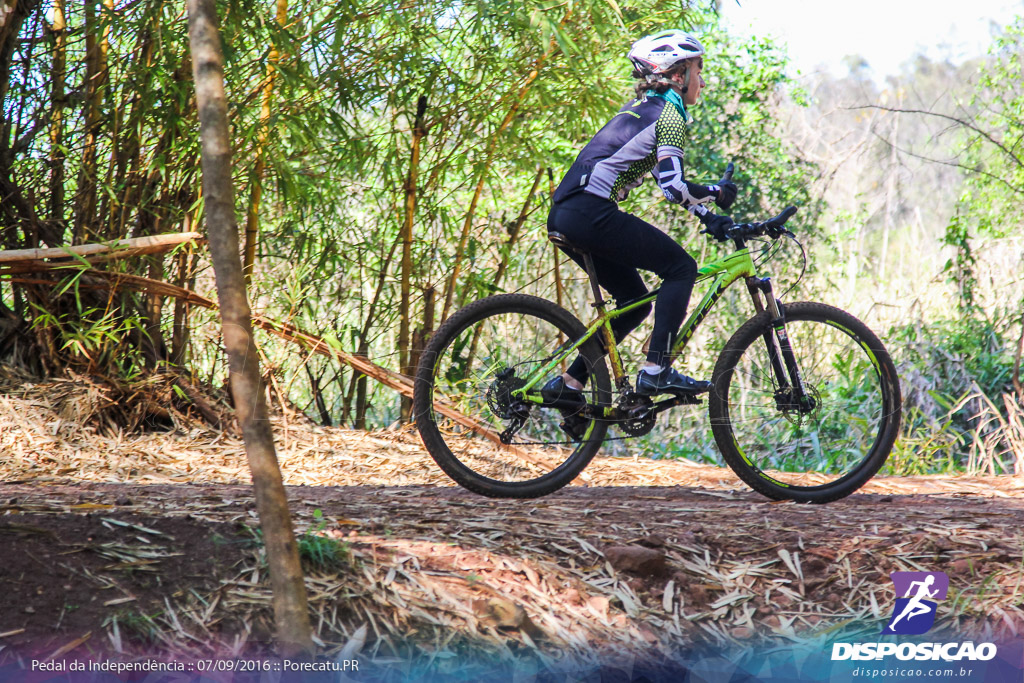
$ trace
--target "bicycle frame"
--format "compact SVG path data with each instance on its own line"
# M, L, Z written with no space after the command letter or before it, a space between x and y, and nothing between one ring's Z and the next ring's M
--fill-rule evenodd
M541 399L537 393L531 391L561 363L598 333L602 334L605 348L607 349L615 385L621 391L626 390L629 385L611 326L613 320L655 300L659 290L655 289L642 297L621 303L614 310L606 311L607 302L601 299L593 305L598 309L598 315L587 327L585 334L576 340L570 340L555 351L545 364L525 378L525 384L513 394L526 402L541 403ZM742 278L746 279L758 313L763 309L757 293L759 289L753 261L748 248L744 246L726 257L702 266L695 281L699 283L714 278L707 292L682 325L671 350L673 356L681 354L699 326L727 288ZM774 304L769 287L766 297Z

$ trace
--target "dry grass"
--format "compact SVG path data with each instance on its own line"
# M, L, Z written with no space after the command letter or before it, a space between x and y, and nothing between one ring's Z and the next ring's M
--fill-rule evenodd
M237 484L251 482L242 439L189 418L173 408L165 410L178 428L164 432L130 433L117 428L108 410L116 402L97 383L55 379L39 384L11 381L22 379L8 374L5 394L0 396L0 447L8 456L0 468L2 480L45 483L94 482L145 484L205 483ZM454 485L425 452L417 434L409 428L371 432L317 426L301 416L278 415L273 418L278 456L287 485L348 486ZM651 486L680 485L727 491L747 488L728 469L682 461L660 461L598 456L573 485L580 486ZM1024 491L1024 479L1003 477L917 477L875 478L862 491L876 493L968 493L993 496L1011 496ZM142 407L134 405L117 407L119 417L140 414L154 402L147 397ZM167 381L158 388L171 392Z

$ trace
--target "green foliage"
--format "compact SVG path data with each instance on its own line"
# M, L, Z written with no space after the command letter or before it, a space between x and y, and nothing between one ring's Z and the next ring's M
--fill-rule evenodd
M52 296L44 304L30 302L35 312L30 324L32 329L44 333L48 339L52 339L58 356L67 367L91 374L111 373L129 381L134 380L143 369L141 359L133 347L148 335L145 322L130 297L98 296L96 291L81 286L87 268L79 267L72 270L52 292Z
M978 282L976 272L977 261L972 251L967 220L957 211L950 221L942 242L955 250L953 257L947 261L944 270L947 274L948 281L956 287L958 307L964 315L973 316L980 313L976 296Z
M299 538L297 542L300 560L307 570L326 572L336 570L346 565L349 558L347 546L333 537L324 536L322 532L326 526L322 511L318 509L313 512L314 519L319 520L319 524L306 530Z
M981 75L974 98L981 112L965 133L966 138L961 163L972 171L968 176L961 202L967 220L974 225L979 233L998 237L1010 234L1017 226L1024 201L1024 162L1020 157L1019 142L1024 135L1024 18L1020 17L996 38L990 50L990 59Z
M327 525L320 508L313 511L313 518L319 522L308 528L302 535L297 538L297 548L300 560L307 571L314 571L325 572L336 571L347 565L349 561L349 552L347 544L322 534ZM261 528L247 528L252 535L254 544L258 549L262 559L265 543ZM260 560L265 563L265 558Z
M891 348L895 350L904 396L904 417L901 437L887 467L895 474L945 473L965 470L969 463L969 452L987 405L983 397L997 398L1009 390L1013 365L1010 334L1020 316L1019 311L1004 310L990 319L980 316L909 322L891 329L887 337ZM1011 468L1008 462L996 465L1005 471Z

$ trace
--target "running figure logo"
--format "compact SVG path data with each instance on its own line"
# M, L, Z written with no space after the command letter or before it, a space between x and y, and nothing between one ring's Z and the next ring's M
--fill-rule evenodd
M937 600L946 599L949 581L947 575L941 572L893 572L889 575L893 582L897 598L893 612L893 616L881 633L890 634L917 635L925 633L933 626L936 614Z

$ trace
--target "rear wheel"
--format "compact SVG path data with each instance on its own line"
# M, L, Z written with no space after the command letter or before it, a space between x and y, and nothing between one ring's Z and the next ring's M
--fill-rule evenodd
M541 387L547 379L565 370L558 365L531 388L525 401L516 392L566 345L585 335L586 328L566 310L544 299L518 294L491 296L461 309L437 330L422 355L416 378L414 398L415 422L427 449L439 466L455 481L469 490L492 497L532 498L545 495L570 483L598 452L607 429L607 422L577 416L584 437L577 442L559 426L566 419L558 409L537 404ZM611 394L608 372L597 343L592 339L580 351L593 371L585 394L588 404L608 406ZM447 406L476 421L476 429L443 413Z
M895 441L901 416L901 396L896 370L884 346L864 324L846 312L823 304L803 302L785 306L785 329L807 392L804 397L780 385L769 356L766 335L775 339L769 311L757 315L742 326L726 344L716 364L709 410L715 441L727 463L745 483L768 497L810 503L823 503L845 497L865 484L882 467Z

